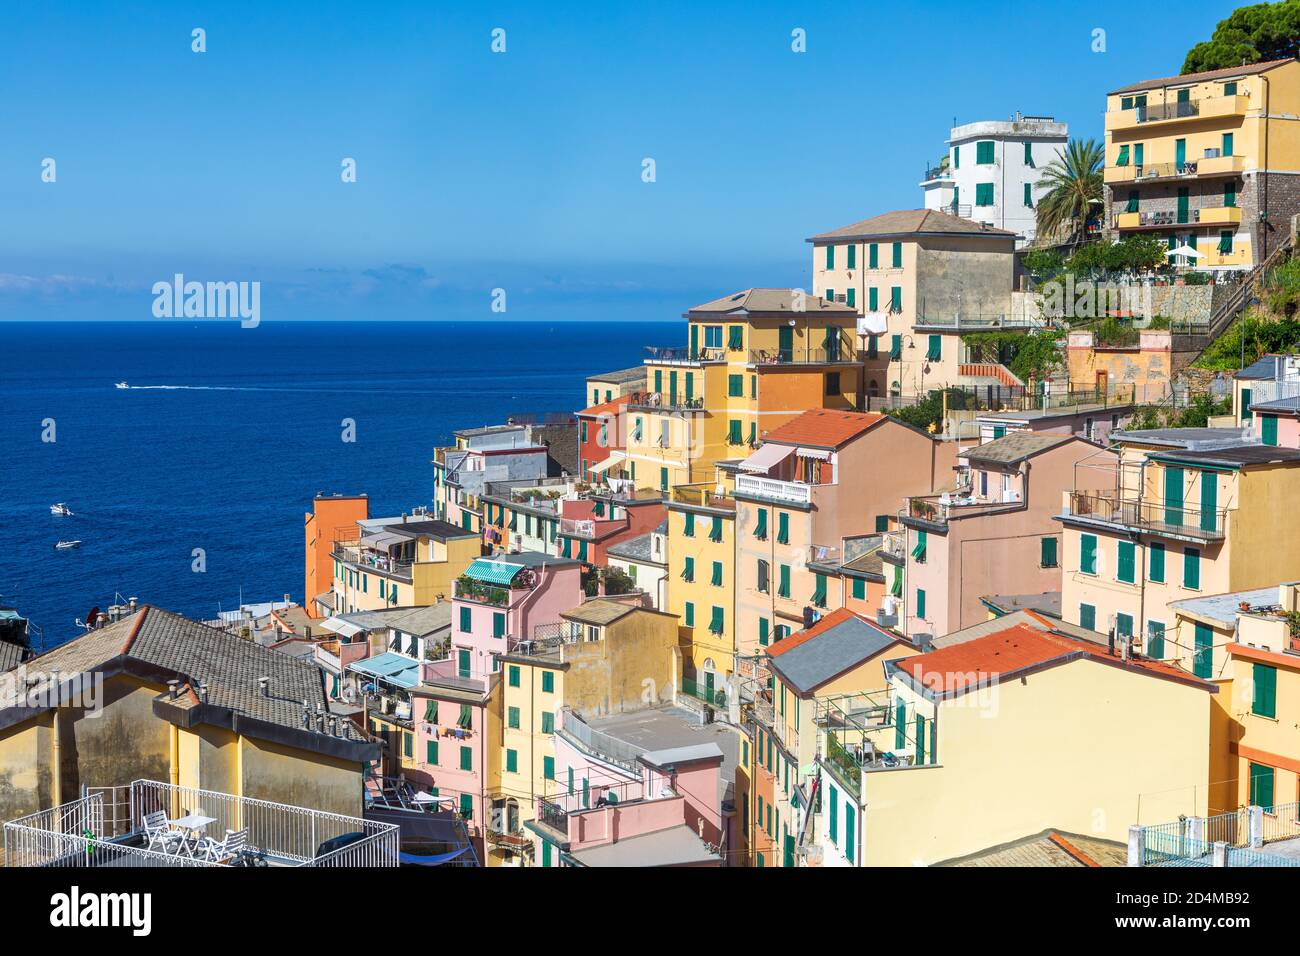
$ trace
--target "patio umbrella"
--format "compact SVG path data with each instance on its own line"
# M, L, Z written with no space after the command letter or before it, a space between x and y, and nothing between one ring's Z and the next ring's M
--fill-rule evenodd
M1169 255L1190 257L1193 258L1199 258L1204 255L1195 249L1185 244L1169 251Z

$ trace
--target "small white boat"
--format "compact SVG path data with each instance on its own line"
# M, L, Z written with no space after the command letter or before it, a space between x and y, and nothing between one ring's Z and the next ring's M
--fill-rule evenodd
M119 389L127 389L130 387L128 383L124 381L120 381L122 382L115 383L115 387Z
M57 503L50 506L50 510L53 515L62 516L73 516L73 512L68 507L65 503Z
M75 540L65 541L61 540L56 543L54 547L59 550L73 549L79 547L83 543L79 540Z

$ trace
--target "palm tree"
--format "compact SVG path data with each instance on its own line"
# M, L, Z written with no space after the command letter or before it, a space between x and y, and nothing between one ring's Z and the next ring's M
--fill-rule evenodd
M1038 188L1047 191L1038 202L1036 214L1037 234L1044 239L1057 237L1073 242L1082 236L1089 214L1103 202L1103 177L1104 149L1092 138L1085 141L1073 138L1044 170L1038 182Z

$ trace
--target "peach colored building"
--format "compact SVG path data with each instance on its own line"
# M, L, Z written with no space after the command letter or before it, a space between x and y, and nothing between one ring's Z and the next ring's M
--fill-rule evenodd
M808 618L833 609L843 602L843 581L832 587L828 564L842 562L845 538L884 531L907 494L927 493L950 482L957 451L955 443L940 441L890 416L814 409L770 433L759 450L735 466L736 532L736 641L739 655L762 654L771 643L803 628Z
M1172 333L1168 330L1144 330L1139 331L1138 346L1124 347L1097 346L1095 332L1085 330L1069 332L1066 352L1069 386L1072 391L1090 390L1101 396L1111 395L1141 402L1155 402L1169 395L1173 373Z
M1021 431L969 449L959 458L954 491L910 498L900 520L906 532L903 601L901 628L906 634L943 635L988 618L985 595L1037 593L1059 589L1061 530L1054 520L1062 493L1073 487L1076 463L1086 459L1095 464L1117 460L1114 455L1079 437Z

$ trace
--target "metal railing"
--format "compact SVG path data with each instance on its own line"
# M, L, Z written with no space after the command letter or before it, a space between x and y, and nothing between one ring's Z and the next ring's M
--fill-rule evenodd
M857 361L854 346L849 336L845 334L840 336L838 344L830 347L803 347L784 349L750 349L748 353L748 363L758 365L795 365L849 363Z
M331 555L338 560L355 566L360 570L411 580L413 562L392 559L382 553L359 547L349 546L341 542L336 545Z
M1214 865L1214 846L1222 843L1226 849L1221 864L1230 867L1253 866L1300 866L1300 859L1269 852L1265 849L1269 844L1300 837L1300 802L1263 808L1244 807L1204 818L1180 817L1177 821L1142 827L1142 865L1160 867L1208 867ZM1252 834L1251 819L1253 813L1258 815L1260 823L1257 834Z
M1152 105L1143 105L1135 107L1136 121L1140 123L1162 121L1172 119L1194 117L1200 115L1200 100L1189 100L1191 99Z
M678 410L698 410L704 408L704 399L702 395L691 395L679 394L661 391L632 392L628 403L630 407L647 408L658 408Z
M567 707L562 707L559 732L588 752L597 755L631 773L639 775L642 770L636 759L649 750L613 737L590 727Z
M454 595L457 599L466 600L498 607L505 607L509 605L511 598L511 590L504 587L485 584L475 581L463 581L458 579L454 584Z
M728 696L725 688L716 686L710 689L705 682L693 678L682 676L681 692L689 697L696 699L715 707L721 708L726 707Z
M648 363L677 364L686 364L690 365L702 363L721 362L726 361L726 350L719 347L705 347L693 349L686 347L661 347L647 346Z
M1135 527L1154 532L1212 540L1223 538L1226 532L1227 509L1203 510L1156 501L1130 500L1111 492L1071 492L1069 499L1069 515L1130 527Z

